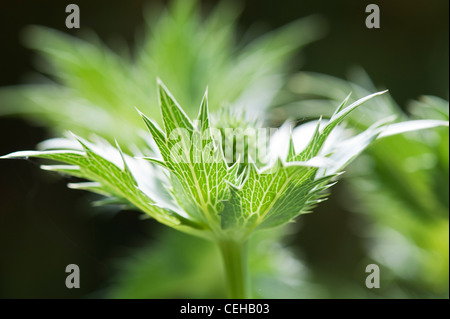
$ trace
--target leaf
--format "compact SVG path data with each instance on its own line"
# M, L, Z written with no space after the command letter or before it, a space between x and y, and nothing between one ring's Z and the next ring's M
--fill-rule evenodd
M293 159L300 161L304 161L309 159L318 155L324 144L326 140L329 136L335 127L343 121L347 115L348 115L358 107L367 101L388 91L381 91L367 96L363 98L359 99L350 105L346 107L344 107L350 96L350 95L347 96L337 109L323 129L320 129L320 120L317 126L316 130L310 142L306 148Z
M252 164L247 177L239 187L231 186L231 197L225 204L221 217L221 225L223 229L230 230L233 236L246 236L256 229L268 228L280 225L290 221L295 217L309 209L320 197L319 192L326 188L321 184L325 184L334 176L328 176L322 179L315 180L316 167L309 167L307 163L291 163L285 166L279 159L276 164L264 171L258 171Z
M220 148L216 144L210 133L208 110L207 93L203 99L199 111L198 120L202 124L196 128L164 85L160 81L159 85L160 105L166 132L162 132L152 121L142 115L145 122L162 156L162 160L158 162L170 171L171 193L181 208L192 218L206 227L218 228L220 222L218 216L223 206L222 201L226 200L229 195L227 182L235 183L238 179L236 165L228 167L224 159ZM179 133L178 139L173 139L174 132Z
M70 183L68 187L90 191L113 198L122 203L128 203L164 224L191 233L197 233L196 228L201 227L188 220L169 200L170 196L161 196L165 186L156 180L151 170L147 170L149 164L144 164L145 160L134 159L123 154L117 149L112 148L108 150L103 149L104 154L112 151L121 157L121 164L111 158L105 158L92 150L98 146L78 138L76 138L84 151L74 150L30 151L14 152L1 158L23 158L34 157L43 158L65 163L71 165L44 165L42 168L86 179L93 182ZM157 185L148 190L143 184L137 181L144 179L154 180ZM129 163L134 168L132 173ZM140 174L140 178L135 177Z
M449 126L449 122L440 120L417 120L413 121L407 121L399 123L392 124L383 129L383 132L380 133L379 138L381 138L408 132L414 131L431 128L442 126Z
M173 97L171 93L167 89L162 82L158 78L158 91L162 117L166 132L170 134L173 131L180 128L185 129L191 131L193 130L193 125L189 118Z

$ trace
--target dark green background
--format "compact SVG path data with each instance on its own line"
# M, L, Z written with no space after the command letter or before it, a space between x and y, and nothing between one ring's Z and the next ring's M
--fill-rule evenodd
M9 161L0 161L0 298L72 298L89 296L107 286L114 274L113 261L127 255L133 249L156 239L160 226L149 220L141 221L137 212L121 212L115 215L105 215L89 207L89 194L70 190L65 187L66 181L40 171L34 161ZM256 24L261 31L273 29L295 19L312 14L320 14L327 23L328 34L321 40L306 47L301 56L302 69L343 77L352 66L361 65L378 85L389 88L391 95L402 105L424 93L448 98L448 50L449 4L448 0L420 1L366 1L350 0L340 1L246 0L239 27L243 30ZM81 29L93 29L107 42L116 36L122 36L131 46L136 30L142 30L143 20L141 11L146 1L99 1L3 0L0 4L0 86L22 84L34 69L35 55L21 45L20 33L25 25L38 24L65 31L65 6L69 3L79 4L81 12ZM364 255L364 243L355 230L355 225L366 223L361 215L355 215L345 209L345 201L350 197L343 183L334 188L330 200L319 206L315 213L301 217L301 230L287 239L310 266L321 269L332 277L352 277L359 261ZM0 118L0 154L26 149L33 149L37 143L51 136L45 130L19 119ZM65 286L65 265L76 262L81 268L81 289L68 290ZM365 8L368 3L379 4L381 12L381 29L369 29L365 27ZM216 1L203 1L205 13Z

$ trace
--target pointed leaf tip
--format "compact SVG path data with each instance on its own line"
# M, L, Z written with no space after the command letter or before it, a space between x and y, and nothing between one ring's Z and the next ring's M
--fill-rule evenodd
M158 91L161 113L166 133L170 134L174 130L180 128L191 130L193 129L193 124L185 112L170 92L164 85L161 81L158 84Z
M146 115L135 106L135 109L139 115L140 116L142 117Z
M198 122L199 120L201 124L201 130L203 131L209 128L209 114L208 95L208 88L206 88L206 90L201 102L199 112L197 118Z
M440 120L411 120L413 121L408 121L386 125L377 138L382 138L391 136L404 133L437 127L442 126L449 126L449 122Z

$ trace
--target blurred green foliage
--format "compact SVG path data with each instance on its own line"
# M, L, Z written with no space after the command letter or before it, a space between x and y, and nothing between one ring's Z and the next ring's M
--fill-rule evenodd
M216 110L225 105L244 105L248 111L262 112L271 104L283 81L290 59L299 48L321 36L315 18L301 19L249 42L238 41L235 22L239 12L238 7L224 0L205 19L201 16L198 1L175 1L166 8L147 13L147 29L132 55L124 46L121 54L111 50L92 33L87 34L84 40L53 30L37 26L29 27L25 34L26 45L39 53L40 58L38 66L42 74L38 83L0 89L0 115L21 115L47 126L58 135L68 130L85 137L95 133L113 142L115 137L122 145L140 144L135 135L136 127L144 128L142 121L135 111L135 106L155 120L160 121L160 114L157 101L156 78L161 78L190 116L196 115L204 88L209 87L210 110Z
M409 297L413 295L422 297L431 296L437 297L448 296L449 290L448 270L449 266L449 135L448 128L435 128L435 129L390 137L370 147L366 157L357 161L346 180L352 187L355 203L350 204L351 209L362 212L375 221L366 235L369 240L368 250L374 261L387 267L392 271L392 277L388 283L402 282L406 291L391 292L391 297L398 296ZM320 114L329 114L336 102L351 91L357 96L376 89L367 74L360 69L354 69L350 82L325 75L304 72L293 76L290 81L291 91L298 95L300 101L282 107L283 112L297 118L318 116ZM388 95L384 95L380 99L369 101L366 108L359 109L349 118L349 126L357 130L364 130L371 121L378 120L395 113L399 119L428 119L449 120L449 103L441 98L430 96L424 96L412 102L404 110Z

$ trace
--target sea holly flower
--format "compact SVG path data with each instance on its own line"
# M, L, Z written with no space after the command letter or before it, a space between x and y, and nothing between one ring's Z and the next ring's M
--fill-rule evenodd
M114 146L97 137L92 143L78 137L50 140L41 144L43 151L25 151L9 154L2 158L40 157L64 163L64 165L43 165L42 168L86 179L88 182L68 184L72 188L88 190L105 196L104 204L114 202L133 206L169 227L216 242L220 248L224 261L226 275L231 297L242 298L248 297L246 266L246 243L255 231L276 227L291 222L301 214L308 212L318 203L326 198L325 192L353 159L378 138L409 131L442 125L448 126L448 122L427 120L392 123L392 119L379 121L363 132L353 136L342 124L346 116L366 101L384 93L380 92L369 95L347 106L348 96L327 121L321 119L313 124L307 123L296 128L288 123L274 133L266 140L248 139L246 135L257 136L262 135L251 131L250 121L245 134L234 137L222 136L225 127L216 128L209 115L207 92L201 102L197 118L193 121L187 115L164 85L158 80L159 99L163 128L159 127L154 121L140 113L151 135L148 149L141 149L130 155L123 153L118 143ZM250 154L252 149L263 150L257 160ZM224 155L229 148L236 153L230 157ZM255 124L254 131L261 128ZM231 149L226 145L232 141Z

